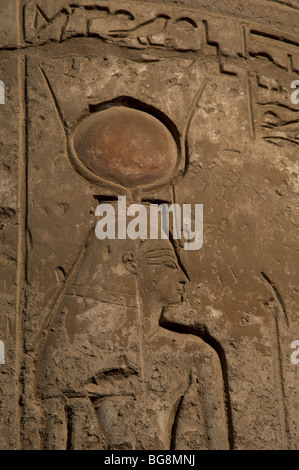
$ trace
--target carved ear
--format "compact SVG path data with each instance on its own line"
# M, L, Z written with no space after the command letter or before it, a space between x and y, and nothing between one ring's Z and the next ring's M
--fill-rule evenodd
M132 274L137 274L137 266L135 257L133 253L131 252L127 252L123 255L122 260L123 264L128 272Z

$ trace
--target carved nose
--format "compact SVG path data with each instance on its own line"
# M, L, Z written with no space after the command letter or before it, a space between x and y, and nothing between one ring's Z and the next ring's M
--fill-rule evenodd
M181 269L179 282L184 288L185 286L189 281L188 278L185 273L184 273Z

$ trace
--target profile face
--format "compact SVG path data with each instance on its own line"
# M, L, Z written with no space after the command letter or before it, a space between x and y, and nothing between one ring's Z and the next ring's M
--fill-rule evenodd
M140 249L137 264L137 277L140 289L143 294L149 296L150 300L163 306L181 303L184 298L185 286L188 280L180 265L173 246L169 240L147 240Z

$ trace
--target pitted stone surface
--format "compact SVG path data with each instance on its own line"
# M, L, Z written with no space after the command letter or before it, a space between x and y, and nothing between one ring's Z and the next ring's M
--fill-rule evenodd
M299 105L291 101L292 83L299 79L298 3L294 0L259 0L241 1L171 0L118 1L110 0L21 0L17 2L0 0L0 80L5 84L5 104L0 104L0 173L1 177L0 236L0 341L5 353L0 369L0 449L299 449L298 364L292 363L294 341L299 340L298 311L298 137ZM129 203L156 202L204 204L203 247L196 251L183 250L182 244L167 240L98 240L95 236L95 210L100 200L116 204L117 196L127 195Z
M127 186L137 186L151 184L163 179L170 178L174 173L178 159L178 150L175 142L169 130L157 119L149 114L142 111L121 106L114 106L89 116L77 129L74 139L74 146L79 158L89 170L106 180L115 182Z

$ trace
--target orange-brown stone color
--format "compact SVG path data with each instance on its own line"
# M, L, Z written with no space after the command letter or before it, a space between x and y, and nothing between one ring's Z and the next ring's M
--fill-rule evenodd
M128 187L145 185L171 176L175 170L178 158L177 146L169 130L156 118L142 111L122 106L114 106L88 117L80 124L75 135L74 142L75 149L79 158L86 167L94 173L106 180L121 184Z

